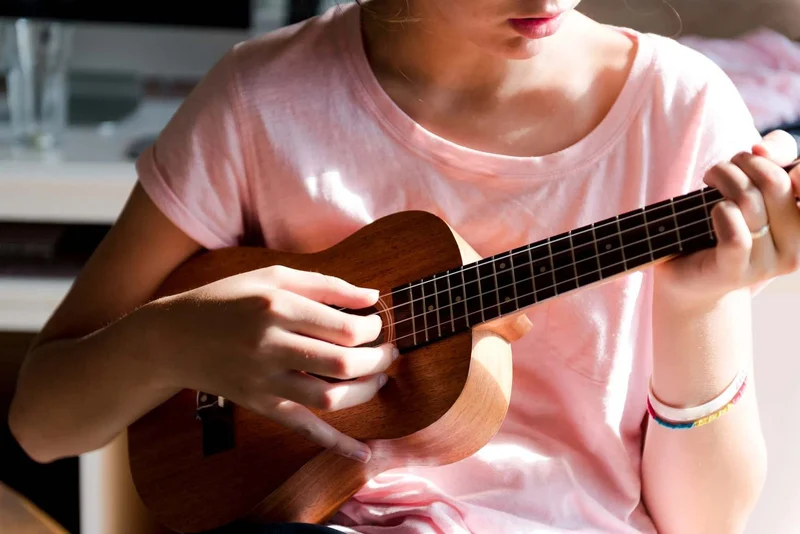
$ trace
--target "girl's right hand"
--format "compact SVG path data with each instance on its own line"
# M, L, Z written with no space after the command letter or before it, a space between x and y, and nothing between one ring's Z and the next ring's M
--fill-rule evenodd
M164 350L156 357L165 359L165 379L169 387L193 389L221 396L300 433L320 445L361 461L369 460L370 452L366 445L340 432L315 415L308 407L324 410L339 410L369 401L386 382L385 371L399 354L392 344L385 344L375 348L358 346L377 340L383 325L378 314L363 317L336 310L328 305L358 310L374 305L378 297L377 291L356 287L338 278L278 266L274 266L226 278L184 293L156 300L144 307L155 314L151 319ZM347 380L333 384L310 374Z

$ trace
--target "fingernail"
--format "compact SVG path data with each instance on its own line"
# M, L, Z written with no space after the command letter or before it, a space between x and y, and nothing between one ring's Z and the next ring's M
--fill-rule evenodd
M368 462L371 456L371 452L367 450L360 450L352 453L351 456L354 459L363 463Z
M379 387L383 387L388 381L388 376L385 374L381 374L379 377Z
M393 347L392 352L392 359L393 361L397 360L400 354L399 350L397 347Z

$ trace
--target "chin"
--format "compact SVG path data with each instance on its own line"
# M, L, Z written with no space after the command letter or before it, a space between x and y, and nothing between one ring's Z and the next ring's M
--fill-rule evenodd
M493 55L500 58L510 60L525 60L536 56L547 47L552 38L531 40L520 37L512 37L514 38L496 41L492 43L483 43L478 46Z
M509 42L502 52L504 58L514 60L522 60L529 59L538 55L548 44L551 39L545 39L531 40L520 38Z

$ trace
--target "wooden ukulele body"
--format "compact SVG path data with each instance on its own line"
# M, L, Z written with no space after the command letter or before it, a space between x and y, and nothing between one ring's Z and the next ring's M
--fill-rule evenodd
M476 452L494 436L506 416L512 381L511 342L525 334L531 325L521 312L403 354L388 371L389 381L370 402L338 412L317 412L331 425L371 446L374 457L366 465L323 449L302 436L248 410L228 404L229 445L213 453L204 452L204 432L213 432L196 417L198 392L184 390L137 421L128 430L129 458L133 480L143 501L161 524L180 532L203 532L237 521L262 522L293 521L319 523L329 518L370 479L381 472L408 465L439 465L455 462ZM404 212L375 221L335 246L314 254L283 253L261 248L237 247L204 253L186 262L167 279L155 297L177 293L232 275L273 265L280 265L337 276L359 286L375 288L384 296L376 307L386 326L392 323L391 291L394 287L480 259L476 253L442 220L425 212ZM388 341L396 334L389 328Z

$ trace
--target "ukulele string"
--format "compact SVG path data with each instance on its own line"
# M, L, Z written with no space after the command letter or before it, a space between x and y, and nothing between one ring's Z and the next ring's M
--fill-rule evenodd
M600 273L602 278L602 274L600 269L561 281L549 286L537 289L534 285L534 291L522 295L518 295L515 300L533 295L544 290L553 288L562 284L577 281L578 278ZM447 308L454 309L454 303L447 306L438 307L410 317L383 327L382 330L392 325L400 324L416 318L418 319L428 313L432 313L437 312L437 318L439 311ZM466 301L482 296L479 294L459 301L458 304L464 303L466 314L457 317L453 317L448 321L443 322L439 320L439 326L447 322L463 319L472 313L482 313L486 308L471 313L466 307ZM618 262L604 268L609 268L623 265L629 261L652 255L648 251L647 253L638 255L632 258L624 258L622 262ZM418 335L424 335L427 330L437 325L433 325L422 330L418 330L395 339L394 343L406 338ZM696 221L680 228L687 228L695 224L705 223L707 221ZM673 245L669 245L652 251L653 253L670 248ZM491 319L492 321L508 314L501 314ZM499 289L511 287L514 284L509 284ZM504 303L498 302L495 306L499 307ZM522 281L532 280L530 277ZM570 291L572 291L579 288L571 288ZM553 295L560 296L566 293ZM520 310L514 310L512 313ZM489 321L481 321L481 323Z
M715 192L716 190L712 188L705 188L696 192L691 196L683 198L677 201L672 201L673 207L677 207L680 203L695 199L700 195L703 199L703 205L693 207L681 212L675 211L673 215L647 222L643 225L636 226L619 232L622 233L639 229L650 225L654 223L688 213L700 208L709 208L718 203L721 199L706 202L705 196L706 192ZM590 225L592 227L568 235L555 240L546 240L547 242L532 246L525 250L509 254L508 259L512 256L545 247L590 232L610 226L615 226L623 222L639 215L645 215L644 210L621 218L617 217L614 221L608 222L598 226ZM403 289L411 289L422 285L428 282L433 282L437 279L435 275L430 281L419 282ZM393 295L390 293L379 295L379 299Z
M631 243L623 244L621 238L619 239L621 246L617 248L612 248L583 259L574 261L566 265L556 267L550 270L554 273L562 269L571 268L580 264L586 261L598 261L602 256L623 250L624 248L647 242L652 241L652 238L648 237ZM707 209L714 204L705 205L693 207L682 212L660 218L649 222L644 225L640 225L626 230L622 233L641 229L652 224L669 219L677 219L677 215L683 215L688 214L699 209ZM380 311L387 312L392 311L399 307L408 305L416 302L423 301L428 298L435 297L442 294L449 293L453 288L433 292L432 294L421 297L414 298L402 304L395 305ZM673 229L669 229L669 233L673 231L677 232L682 229L686 229L695 224L708 223L707 219L700 221L695 221L684 226L677 226ZM482 280L497 276L494 274L477 278L467 283L478 283ZM489 264L504 260L514 255L526 252L526 251L515 253L508 256L492 260ZM423 285L422 282L401 290L403 291L411 290L409 289ZM527 262L520 266L516 266L515 269L527 265L533 266L533 263ZM552 266L553 254L548 254L547 258L542 259L550 258ZM473 266L463 271L467 273L469 269L477 269L477 266ZM434 278L424 283L433 283L438 278ZM510 284L496 289L510 288ZM530 248L531 252L540 246ZM532 278L527 278L520 281L532 280ZM344 310L344 308L336 307L339 311ZM597 239L592 243L597 246ZM466 287L466 283L458 286ZM445 278L445 276L440 276L439 279ZM571 247L573 254L574 252L574 247ZM569 251L565 250L561 253L566 253ZM383 329L389 328L387 324ZM658 235L665 235L664 232ZM719 202L714 200L714 203ZM582 246L589 246L587 244Z
M709 202L706 201L705 193L719 193L718 189L711 187L705 187L705 188L688 193L676 201L674 197L669 200L673 209L673 218L691 212L702 207L706 209L715 205L724 198L713 199ZM645 224L634 227L630 229L626 229L625 232L635 230L672 217L668 216L664 217L647 223L646 216L647 207L641 211L637 213L632 213L621 218L617 216L613 221L605 223L601 225L590 225L591 227L555 240L550 240L534 247L530 246L525 251L521 251L509 254L509 258L515 255L530 251L577 236L609 226L618 224L641 214L645 216ZM698 196L702 197L703 205L693 207L679 213L674 208L684 202L697 198ZM791 164L783 169L787 173L791 172L795 167L800 166L800 157ZM425 281L414 284L405 289L411 289L422 285L428 282L433 282L438 278L435 276L429 281ZM392 295L392 293L380 294L378 298L384 298ZM800 209L800 196L796 198L798 205ZM394 309L390 308L387 311Z

